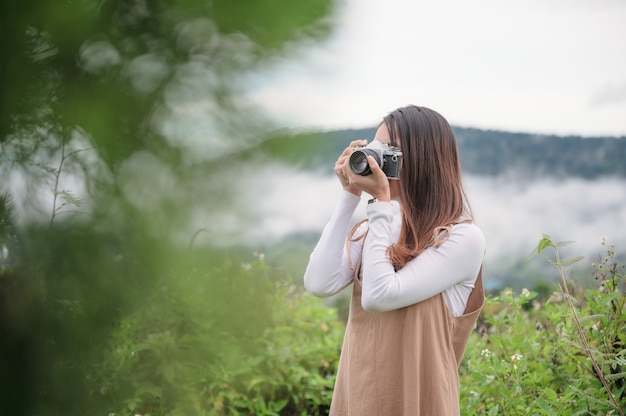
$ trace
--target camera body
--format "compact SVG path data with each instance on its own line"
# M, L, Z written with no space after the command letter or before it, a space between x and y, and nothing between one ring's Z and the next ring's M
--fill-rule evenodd
M366 146L359 147L351 154L349 161L349 165L352 171L362 176L366 176L372 173L366 156L372 156L376 161L386 176L390 179L398 180L402 164L402 153L399 148L388 146L387 144L377 140L374 140Z

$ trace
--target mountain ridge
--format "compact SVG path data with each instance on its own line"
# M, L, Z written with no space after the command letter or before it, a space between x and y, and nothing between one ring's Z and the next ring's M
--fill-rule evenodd
M626 136L617 137L605 136L586 137L571 135L566 136L481 129L453 126L459 148L461 163L465 173L490 176L512 174L517 176L522 175L529 179L548 176L557 178L576 177L587 179L594 179L611 176L626 177ZM267 141L264 146L271 155L293 163L305 169L312 169L322 163L336 158L350 141L362 138L372 140L376 127L371 128L345 129L278 135Z

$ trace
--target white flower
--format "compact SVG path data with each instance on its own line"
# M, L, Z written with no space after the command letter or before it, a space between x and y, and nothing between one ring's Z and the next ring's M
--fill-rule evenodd
M491 355L491 351L488 349L483 349L480 354L482 356L486 357L490 357Z
M511 356L511 362L514 363L521 360L523 357L523 356L517 353L516 353Z
M527 288L523 288L521 294L524 297L528 297L530 296L530 292Z

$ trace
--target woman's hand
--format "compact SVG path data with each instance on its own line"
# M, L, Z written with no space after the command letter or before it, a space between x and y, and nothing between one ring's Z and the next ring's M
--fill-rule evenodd
M349 146L341 154L335 164L334 171L340 181L343 188L347 191L352 193L357 196L361 196L362 190L351 183L348 175L351 171L349 164L350 155L354 152L354 148L358 146L363 146L367 145L367 140L357 140L351 142Z
M371 155L367 159L372 173L366 176L362 176L351 171L348 166L348 172L347 173L349 185L366 192L378 200L389 202L391 199L389 180L376 161Z

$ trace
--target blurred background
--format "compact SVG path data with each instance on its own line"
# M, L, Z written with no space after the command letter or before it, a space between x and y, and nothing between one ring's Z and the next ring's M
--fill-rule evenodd
M485 276L491 288L553 283L538 264L524 261L545 232L557 240L576 240L571 253L594 258L604 237L623 251L626 246L626 137L626 57L624 49L626 4L617 0L507 3L492 1L466 2L376 1L70 0L61 2L5 0L0 7L1 45L0 88L0 415L121 414L230 414L271 379L284 376L261 366L268 356L289 360L297 339L284 336L294 298L307 308L299 334L329 337L334 319L297 296L308 255L333 207L339 186L331 171L337 153L353 138L373 138L373 129L387 112L412 102L441 112L455 128L461 149L467 190L488 242ZM272 393L285 414L322 412L332 381L322 372L317 380L323 391L317 404L311 393ZM244 363L268 377L256 382L244 371L242 357L265 357ZM277 360L276 369L297 365ZM260 344L270 331L273 344ZM264 403L266 414L279 414Z

